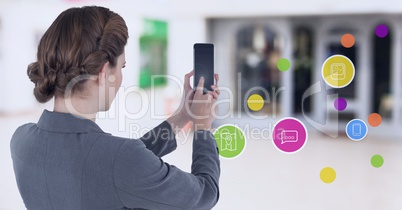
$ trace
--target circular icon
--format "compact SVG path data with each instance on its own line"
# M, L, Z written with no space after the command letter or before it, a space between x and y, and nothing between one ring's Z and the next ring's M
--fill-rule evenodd
M327 85L334 88L341 88L345 87L350 84L353 80L355 75L355 69L354 65L350 59L345 56L341 55L334 55L328 58L327 58L323 64L321 73L323 78Z
M378 168L382 166L384 162L384 160L382 156L377 154L373 156L372 155L371 161L371 165L376 168Z
M346 133L348 137L352 140L357 141L359 141L366 137L368 130L367 126L365 122L359 119L354 119L350 121L349 121L347 125L346 126Z
M264 101L262 97L261 96L257 94L254 94L252 95L248 98L247 103L249 108L254 111L258 111L261 110L264 105Z
M215 139L218 146L219 154L221 157L228 158L234 158L238 156L243 152L246 145L246 141L245 136L242 131L242 130L237 127L238 126L230 125L221 125L223 126L218 127L214 134Z
M369 125L373 127L376 127L380 125L382 121L382 119L381 115L380 115L377 113L373 113L369 115L368 120Z
M283 72L288 70L290 67L290 62L289 60L285 58L282 58L278 60L277 64L277 68L281 71Z
M272 135L273 135L273 143L276 148L280 151L289 154L294 153L302 149L306 143L308 134L306 128L302 122L295 118L289 118L284 118L279 121L274 127Z
M339 110L337 111L342 111L346 109L347 105L347 101L343 98L340 97L338 98L334 101L334 105L335 109Z
M355 39L353 35L351 34L344 34L341 38L341 43L343 47L347 48L351 48L355 43Z
M326 167L322 169L320 173L320 179L325 183L329 184L333 182L336 178L336 172L333 168L329 167Z
M383 38L387 36L388 34L388 27L384 24L380 24L376 27L375 32L376 34L379 38Z

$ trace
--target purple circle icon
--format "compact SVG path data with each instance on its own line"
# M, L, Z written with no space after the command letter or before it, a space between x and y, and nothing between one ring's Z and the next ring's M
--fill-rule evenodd
M342 111L346 109L347 105L347 101L343 98L339 97L341 98L337 98L334 102L334 105L335 109L339 110L337 111Z
M387 36L388 34L388 27L384 24L380 24L376 27L375 32L376 34L379 38L383 38Z
M307 141L307 137L308 135L307 130L303 123L299 120L295 118L289 118L284 118L279 121L274 127L272 135L273 135L273 144L278 150L287 154L295 153L303 148Z

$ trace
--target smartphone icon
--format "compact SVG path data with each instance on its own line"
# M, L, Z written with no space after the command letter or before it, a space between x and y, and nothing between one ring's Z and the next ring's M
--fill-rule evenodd
M360 124L353 124L352 127L352 135L354 136L358 136L362 135L362 128Z
M208 91L212 91L211 85L215 84L214 83L214 45L210 43L195 43L194 46L194 86L192 87L196 88L198 85L199 79L204 76L204 94Z

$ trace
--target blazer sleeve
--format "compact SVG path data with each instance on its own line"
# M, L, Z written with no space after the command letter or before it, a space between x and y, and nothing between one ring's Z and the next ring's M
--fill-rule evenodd
M191 173L185 172L176 167L165 162L150 151L139 141L126 141L121 147L115 159L114 174L116 189L123 205L128 208L159 209L211 209L217 202L219 198L219 187L220 165L219 157L216 142L211 132L207 131L199 131L194 133Z
M143 142L147 149L151 150L155 155L159 157L163 157L164 155L168 154L176 149L177 145L174 131L170 125L167 121L163 122L140 138L141 141Z

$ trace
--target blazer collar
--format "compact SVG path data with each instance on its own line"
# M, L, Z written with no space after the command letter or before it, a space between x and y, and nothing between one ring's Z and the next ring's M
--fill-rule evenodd
M100 127L94 122L88 119L73 115L69 113L53 112L46 110L44 110L37 124L37 126L41 129L53 132L70 133L104 133Z

